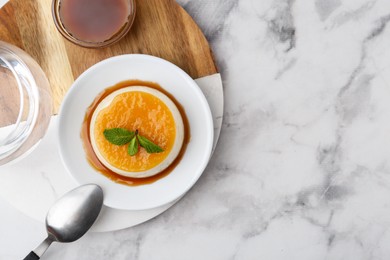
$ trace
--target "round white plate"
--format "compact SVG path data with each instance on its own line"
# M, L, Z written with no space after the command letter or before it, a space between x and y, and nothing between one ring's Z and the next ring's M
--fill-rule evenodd
M213 122L209 106L203 94L195 82L183 71L173 64L162 59L147 55L134 54L118 56L105 60L93 66L86 71L76 80L67 94L60 108L58 133L61 157L68 171L79 184L96 183L103 188L105 195L104 204L112 208L130 210L142 210L154 208L164 205L177 199L192 187L201 175L207 164L211 153L213 141ZM113 182L92 168L87 161L80 137L80 132L86 109L101 91L119 82L131 79L136 79L155 82L159 84L166 90L173 95L184 108L190 124L191 140L182 159L175 169L167 176L151 184L133 187L119 184Z

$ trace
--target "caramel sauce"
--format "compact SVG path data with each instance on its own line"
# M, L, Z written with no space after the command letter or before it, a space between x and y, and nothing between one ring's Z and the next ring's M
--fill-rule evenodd
M159 85L156 83L137 80L127 80L129 81L124 81L106 89L97 96L86 112L81 131L81 137L86 155L88 161L92 167L116 183L132 186L136 186L150 184L168 175L180 162L184 154L190 139L190 131L189 122L184 109L178 101L169 93ZM97 157L93 150L90 137L90 126L93 113L101 101L116 90L131 86L143 86L153 88L163 93L172 100L180 112L184 126L184 139L182 147L176 159L165 169L161 172L153 176L144 178L133 178L120 175L112 171L104 166Z

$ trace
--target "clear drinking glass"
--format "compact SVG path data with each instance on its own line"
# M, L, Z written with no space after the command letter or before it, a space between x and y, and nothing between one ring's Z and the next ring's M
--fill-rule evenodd
M49 83L44 73L38 64L24 51L10 44L0 41L0 165L10 162L32 151L37 145L44 135L47 129L52 111L52 101Z

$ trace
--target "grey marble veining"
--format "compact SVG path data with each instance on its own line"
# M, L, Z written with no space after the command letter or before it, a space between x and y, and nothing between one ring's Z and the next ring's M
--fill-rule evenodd
M239 0L179 0L180 4L192 15L205 33L212 46L223 78L225 90L225 111L223 127L217 149L207 169L199 181L182 200L166 212L147 223L128 229L115 232L88 234L77 242L66 245L54 245L42 259L81 259L85 260L108 259L167 260L180 259L241 260L260 259L275 260L336 259L345 260L390 259L390 1L386 0Z

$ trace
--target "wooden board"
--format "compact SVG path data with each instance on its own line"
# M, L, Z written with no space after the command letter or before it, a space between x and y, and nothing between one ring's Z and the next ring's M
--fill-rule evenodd
M57 31L52 18L51 9L52 0L12 0L0 10L0 40L16 45L31 55L40 65L46 74L51 85L54 103L54 109L53 113L57 113L62 100L66 92L77 77L88 68L94 64L106 58L122 54L136 53L149 54L163 58L179 66L193 78L197 78L217 73L217 69L207 40L191 17L173 0L138 0L136 16L133 26L128 34L118 43L104 49L89 49L80 47L68 41Z

